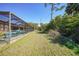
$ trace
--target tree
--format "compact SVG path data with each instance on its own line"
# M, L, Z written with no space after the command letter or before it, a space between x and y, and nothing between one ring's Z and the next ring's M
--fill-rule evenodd
M65 11L68 15L72 14L71 15L79 13L79 3L68 3Z
M57 15L59 16L56 16L54 20L52 20L53 23L56 29L59 29L61 25L62 20L62 16L61 15Z
M45 24L41 23L40 25L42 26L39 27L40 31L45 32L47 25L48 24Z
M31 23L27 23L35 30L39 29L38 28L38 24L36 23L35 23L29 22Z
M51 17L51 21L52 19L52 18L54 11L58 11L63 9L65 6L63 5L59 7L57 6L61 4L59 3L48 3L50 4L45 4L45 7L47 7L47 5L50 5L51 15L50 13Z

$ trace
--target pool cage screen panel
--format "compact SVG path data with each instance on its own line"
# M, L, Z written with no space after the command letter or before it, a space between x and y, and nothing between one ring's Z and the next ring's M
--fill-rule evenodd
M9 37L11 38L12 33L11 35L12 31L19 30L25 31L25 26L26 22L25 22L20 18L13 14L14 13L8 12L0 11L0 31L9 32Z

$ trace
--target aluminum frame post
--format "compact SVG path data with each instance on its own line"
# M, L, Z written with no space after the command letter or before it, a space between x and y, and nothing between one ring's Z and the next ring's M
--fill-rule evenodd
M11 39L12 34L11 33L11 12L9 12L9 42L8 40L9 44Z

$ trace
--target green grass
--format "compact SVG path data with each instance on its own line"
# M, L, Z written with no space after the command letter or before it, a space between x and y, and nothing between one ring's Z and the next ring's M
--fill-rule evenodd
M37 31L33 31L33 32L28 33L26 36L12 44L8 44L2 48L0 48L0 55L6 55L10 56L10 55L14 56L18 55L16 56L21 56L19 55L24 56L34 56L32 55L37 56L50 56L48 55L53 56L63 56L64 55L65 56L76 55L72 52L73 51L64 46L60 46L60 45L56 43L57 44L53 43L50 43L50 40L48 40L47 34L38 33Z

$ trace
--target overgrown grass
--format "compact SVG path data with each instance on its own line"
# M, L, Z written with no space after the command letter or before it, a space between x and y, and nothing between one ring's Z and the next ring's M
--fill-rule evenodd
M24 56L33 56L31 55L38 56L63 56L64 55L65 56L76 55L72 52L73 51L64 46L60 46L59 44L52 43L51 44L49 39L48 41L48 35L46 34L36 32L38 31L33 31L35 32L32 32L28 34L23 38L12 44L8 44L2 48L0 48L0 55L17 55L21 56L19 55Z
M74 41L72 41L74 40L68 37L62 36L58 31L50 30L49 33L49 38L51 41L51 43L60 44L58 45L65 46L70 49L77 55L79 55L79 44L78 44Z

